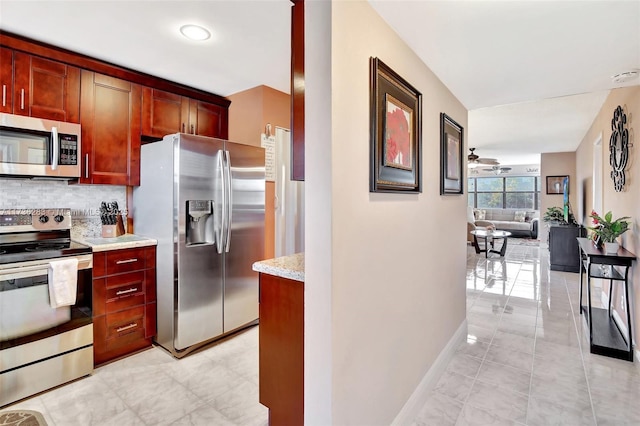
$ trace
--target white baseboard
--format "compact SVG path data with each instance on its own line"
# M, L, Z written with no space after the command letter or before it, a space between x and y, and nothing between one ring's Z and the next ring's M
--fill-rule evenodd
M466 340L467 334L467 320L465 319L459 327L445 347L438 356L431 367L423 377L414 391L392 423L392 426L398 426L410 424L413 422L426 402L429 393L435 386L440 377L445 370L460 343Z

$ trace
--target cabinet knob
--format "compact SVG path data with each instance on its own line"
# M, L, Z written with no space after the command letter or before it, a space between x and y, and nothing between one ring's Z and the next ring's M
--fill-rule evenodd
M191 124L191 134L194 134L195 136L195 129L193 124Z
M185 133L185 123L182 123L182 133Z

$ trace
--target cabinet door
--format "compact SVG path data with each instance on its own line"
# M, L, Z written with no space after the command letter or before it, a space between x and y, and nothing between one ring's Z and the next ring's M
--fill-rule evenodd
M83 70L81 76L82 85L81 100L82 148L83 174L80 183L127 185L140 185L141 86L119 79Z
M13 108L12 98L13 92L13 51L9 49L0 47L0 84L2 92L1 94L0 112L11 113Z
M180 132L186 132L188 116L188 98L172 93L146 87L142 91L142 135L154 138L161 138L168 134ZM186 113L182 112L186 103Z
M195 134L204 136L228 139L228 110L221 106L197 100L191 99L189 103L189 126L187 133Z
M14 107L13 112L16 114L69 122L79 123L80 69L62 63L19 52L14 52Z

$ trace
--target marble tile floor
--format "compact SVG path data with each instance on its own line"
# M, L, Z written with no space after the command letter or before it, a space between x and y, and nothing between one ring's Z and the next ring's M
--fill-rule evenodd
M256 326L216 345L178 360L174 359L165 351L156 347L96 369L93 375L19 402L3 409L27 409L41 412L50 426L80 426L197 425L218 425L222 426L245 425L268 426L268 410L258 402L258 327Z
M548 250L545 245L538 247L510 244L504 258L478 256L472 248L468 247L466 285L468 333L467 340L460 345L413 424L442 426L451 425L571 425L640 425L640 364L589 354L588 331L582 326L583 320L579 312L579 273L550 271ZM601 303L593 296L593 305Z

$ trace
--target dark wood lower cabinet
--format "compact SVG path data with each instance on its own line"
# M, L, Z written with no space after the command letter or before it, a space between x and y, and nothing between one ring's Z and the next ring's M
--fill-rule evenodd
M150 247L116 250L94 253L93 306L94 348L94 362L96 366L151 346L151 340L156 332L156 312L155 245Z
M289 426L303 425L304 421L304 283L271 275L260 273L260 299L259 310L260 316L259 339L259 402L269 408L269 422L271 426L285 425Z

